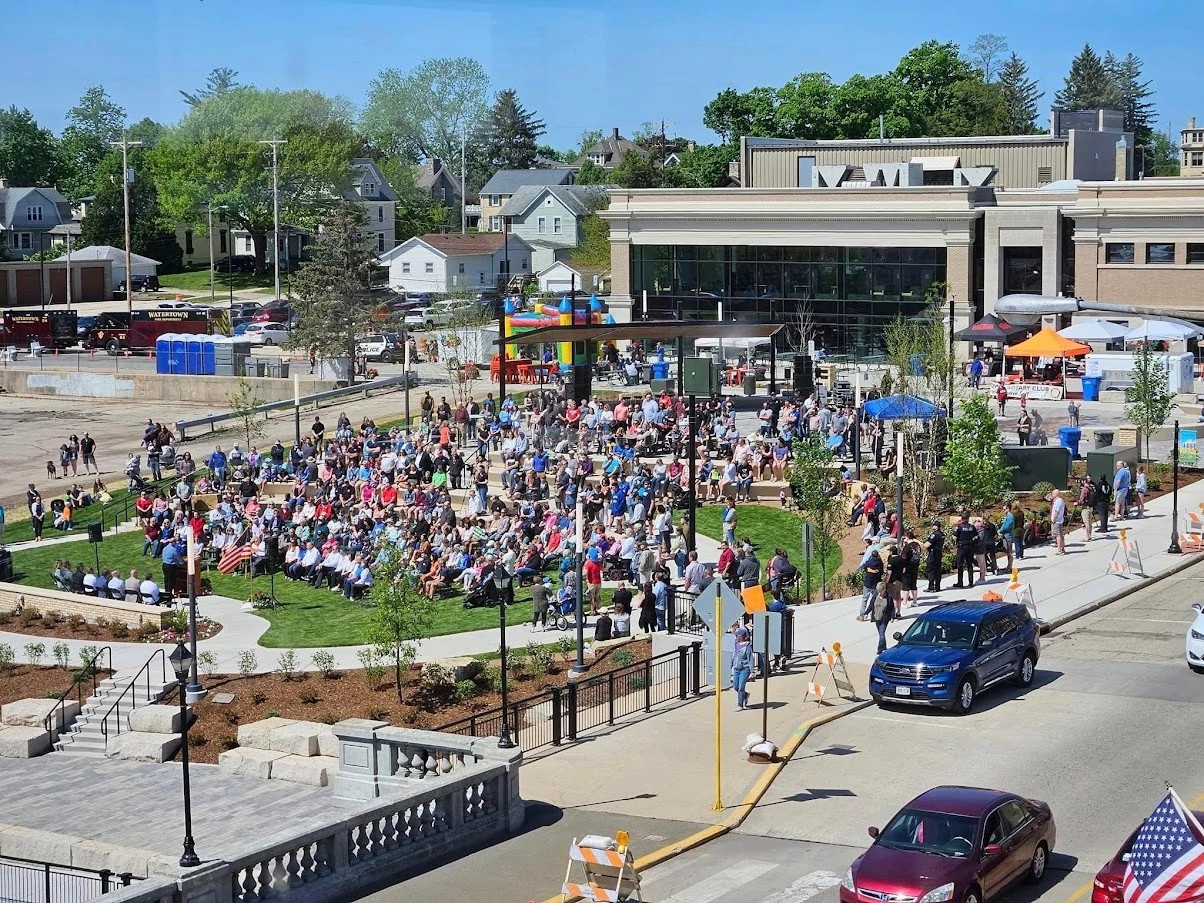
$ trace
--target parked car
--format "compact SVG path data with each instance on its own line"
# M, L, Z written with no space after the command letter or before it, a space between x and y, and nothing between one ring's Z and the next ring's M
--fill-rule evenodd
M449 299L436 302L425 310L425 324L427 329L448 325L454 322L459 318L476 312L480 309L473 301L464 299Z
M385 333L366 336L357 342L357 353L366 360L371 361L396 362L404 360L404 347L398 334L394 333Z
M1204 606L1199 603L1193 603L1192 608L1196 613L1196 617L1188 630L1186 640L1186 659L1191 670L1197 673L1204 673Z
M188 302L164 302L155 306L159 309L190 310L199 311L206 311L211 309L209 306ZM134 280L137 280L137 275Z
M1091 903L1124 903L1123 887L1124 876L1133 845L1146 821L1142 821L1132 832L1113 856L1096 874L1093 885ZM1196 809L1193 813L1197 821L1204 823L1204 811Z
M242 334L243 337L252 344L269 346L287 343L289 336L289 331L283 323L273 322L250 322Z
M427 316L428 308L416 307L404 312L403 321L407 329L414 330L425 330L433 326L433 322L429 321Z
M436 298L432 293L426 292L406 292L405 299L419 306L426 307L435 302Z
M250 316L261 308L263 304L257 301L235 301L230 306L231 315L235 317L242 316Z
M253 273L255 269L255 257L252 255L235 255L232 257L225 257L219 259L214 262L214 271L221 272Z
M132 277L132 291L142 293L160 290L160 285L157 275L151 274L134 274ZM118 284L117 291L124 294L126 290L126 282L124 279Z
M243 336L250 325L252 325L250 320L245 320L233 324L232 331L232 336Z
M838 891L841 903L864 903L868 901L914 901L918 903L985 903L1000 896L1007 888L1022 880L1038 883L1044 875L1056 841L1056 826L1048 804L995 790L955 786L940 786L929 790L909 802L882 829L868 828L874 843L849 868Z
M251 318L253 322L265 322L284 323L288 321L292 314L290 306L284 302L280 303L270 302L259 307L253 312Z
M914 618L906 632L893 634L898 644L878 655L870 670L870 696L879 704L896 703L942 707L964 715L970 712L979 693L1008 679L1025 688L1032 683L1040 651L1039 628L1024 604L957 601L935 607Z

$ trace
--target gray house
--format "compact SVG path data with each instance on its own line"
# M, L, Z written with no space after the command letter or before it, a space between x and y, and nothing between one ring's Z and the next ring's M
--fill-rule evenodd
M500 170L482 187L480 194L481 209L479 227L480 231L498 232L502 231L502 209L518 189L528 186L571 185L575 179L575 170L566 167L548 169Z
M591 202L603 198L606 190L598 186L546 185L519 187L501 209L501 216L509 219L512 233L533 247L532 268L537 272L568 256L581 241L581 221L591 211Z
M20 259L62 241L61 236L48 234L56 227L74 222L70 202L54 188L38 187L10 187L7 179L0 178L0 246L9 258Z

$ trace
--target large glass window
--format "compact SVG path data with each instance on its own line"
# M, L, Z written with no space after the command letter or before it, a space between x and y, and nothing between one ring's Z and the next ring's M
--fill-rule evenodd
M1038 247L1023 248L1009 247L1003 249L1003 294L1024 293L1040 293L1042 289L1042 249Z
M1146 248L1146 264L1175 264L1175 247L1173 243L1147 243Z
M1130 264L1134 262L1134 244L1130 242L1126 243L1106 243L1106 262L1112 264Z

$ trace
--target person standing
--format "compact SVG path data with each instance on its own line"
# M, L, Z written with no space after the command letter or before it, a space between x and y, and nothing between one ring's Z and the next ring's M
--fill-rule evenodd
M971 363L969 371L969 380L970 388L974 390L978 390L984 369L984 365L980 357L976 355Z
M1081 402L1073 400L1068 402L1068 414L1070 427L1080 427L1080 416Z
M887 649L886 634L887 627L895 614L895 602L893 598L895 583L889 587L881 582L877 587L877 595L872 608L871 618L878 631L878 641L877 654L883 653Z
M924 546L926 556L927 592L939 592L942 575L942 560L945 537L939 521L933 521Z
M1095 502L1095 488L1089 476L1084 476L1080 485L1080 492L1076 503L1081 509L1081 515L1085 530L1085 541L1090 542L1093 538L1093 525Z
M1131 486L1131 474L1125 461L1121 460L1116 463L1116 473L1113 481L1114 511L1114 516L1117 520L1124 519L1127 513L1128 494Z
M169 541L164 544L162 554L162 569L164 580L163 591L170 601L175 591L180 565L183 560L183 556L175 542Z
M1017 423L1017 432L1019 445L1028 447L1032 429L1032 420L1026 409L1022 408Z
M1016 518L1012 510L1005 505L1003 511L1003 515L998 529L999 535L1003 542L1003 548L1006 554L1007 564L1007 572L1011 572L1014 566L1014 554Z
M863 568L863 592L861 605L858 617L859 622L867 620L875 600L879 583L882 581L884 568L882 559L877 548L873 548Z
M208 458L206 462L214 477L213 481L216 488L220 490L224 487L226 480L226 476L228 465L228 459L226 454L218 444Z
M977 531L969 522L968 511L962 510L959 522L953 531L953 537L956 549L956 556L957 582L953 588L964 588L963 577L963 571L969 574L969 587L974 587L974 570L975 566L974 549L977 538Z
M1001 376L1000 380L997 384L996 393L996 397L998 408L998 413L1000 417L1006 416L1006 405L1008 398L1007 390Z
M546 630L549 606L549 581L547 577L534 581L532 586L533 614L532 629Z
M85 432L84 436L80 440L80 450L83 460L86 474L93 473L92 468L95 468L95 473L99 475L100 471L96 461L95 454L96 445L95 440L90 437L89 433Z
M44 524L46 510L42 498L39 493L35 493L33 499L30 503L30 507L31 523L34 535L34 542L41 542Z
M729 497L725 505L722 515L723 536L730 546L735 547L736 543L736 531L738 520L735 501Z
M1144 499L1148 489L1147 477L1144 466L1139 464L1137 468L1137 472L1133 488L1136 500L1137 508L1137 517L1144 517L1145 503Z
M1099 532L1108 533L1108 520L1111 507L1111 500L1112 484L1105 473L1101 475L1095 487L1095 510L1097 518Z
M588 557L583 566L583 572L587 589L587 598L591 615L597 615L600 608L602 583L602 568L600 562Z
M739 627L736 631L736 640L732 658L732 684L737 696L737 710L744 710L747 706L748 698L747 683L751 674L753 654L748 630L744 627Z
M1066 555L1065 543L1066 507L1065 501L1062 497L1060 490L1055 489L1052 494L1050 515L1051 523L1051 533L1055 540L1057 550L1055 554L1060 555Z

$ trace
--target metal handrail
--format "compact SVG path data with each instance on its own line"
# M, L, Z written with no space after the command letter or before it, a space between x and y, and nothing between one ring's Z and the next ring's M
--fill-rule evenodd
M109 666L108 670L112 670L111 646L104 646L87 662L75 676L71 685L57 699L54 706L45 718L43 723L45 730L49 732L53 731L52 724L56 711L59 715L59 734L65 729L65 701L72 691L76 690L76 698L81 708L83 703L82 688L83 682L90 677L92 686L91 695L95 695L97 684L97 663L101 656L107 654L109 658Z
M101 720L101 729L105 742L106 750L108 739L108 719L115 711L117 718L117 729L116 734L120 735L122 726L121 717L121 703L127 694L131 694L135 685L145 672L148 700L151 695L150 687L151 685L150 666L157 656L161 661L161 672L166 679L167 672L166 655L164 648L158 648L148 659L106 712ZM160 683L168 683L165 679ZM130 710L136 707L131 705ZM127 720L130 715L127 711Z

